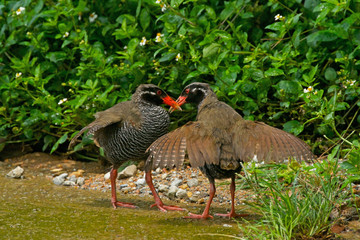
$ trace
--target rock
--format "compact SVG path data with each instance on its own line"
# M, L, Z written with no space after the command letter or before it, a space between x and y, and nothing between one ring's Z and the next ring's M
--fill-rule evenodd
M200 198L200 192L198 191L195 192L191 194L193 195L189 196L189 200L192 202L198 202Z
M175 186L178 187L182 182L182 180L178 178L176 178L171 182L171 186Z
M198 186L199 182L197 178L191 178L193 179L189 179L187 182L187 184L191 189L191 187Z
M169 186L161 184L158 186L158 191L161 192L166 192L169 188Z
M118 179L121 179L130 177L134 176L137 170L137 169L136 165L131 165L127 167L122 171L118 174Z
M162 169L161 171L161 168L158 168L154 171L158 174L161 173Z
M53 179L53 183L57 185L62 185L64 183L65 179L66 178L61 178L58 176Z
M65 179L68 175L67 173L64 173L58 176L53 179L54 184L58 185L62 185L64 183Z
M198 176L198 174L194 172L190 174L192 175L189 177L193 178L197 178Z
M72 182L76 183L77 179L78 178L74 175L70 175L69 179L68 180Z
M81 177L78 177L76 183L76 184L80 186L84 185L85 182L85 178Z
M223 224L223 227L226 227L231 228L233 226L228 224Z
M66 186L74 186L77 184L75 182L68 180L67 180L63 182L63 185Z
M121 184L120 187L120 189L127 187L128 187L128 184Z
M24 172L24 169L19 166L17 166L17 167L9 172L6 176L12 178L21 178Z
M109 179L110 179L110 172L108 172L104 175L104 179L105 181Z
M169 174L165 173L161 175L161 179L164 180L169 176L167 175Z
M139 187L141 187L145 185L146 184L146 180L144 178L140 178L142 179L138 179L136 182L136 185Z
M178 191L176 193L176 197L181 198L182 199L187 198L187 191L183 189L178 189Z
M178 187L173 185L171 186L170 187L167 194L168 198L173 199L174 199L178 190Z
M129 193L127 192L131 191L131 187L125 187L120 190L124 193Z

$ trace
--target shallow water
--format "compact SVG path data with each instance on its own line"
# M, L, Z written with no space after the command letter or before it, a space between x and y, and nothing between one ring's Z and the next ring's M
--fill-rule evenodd
M236 221L217 217L210 221L183 219L187 212L170 212L164 213L148 207L154 202L152 198L133 197L118 195L120 201L135 203L140 208L136 209L119 208L115 210L110 205L110 193L91 190L84 190L54 185L50 179L39 176L22 179L12 179L4 177L6 173L0 170L0 239L132 239L228 239L230 238L213 234L223 234L236 236L240 233ZM195 213L201 213L204 206L195 205L180 205ZM211 212L226 212L227 208L211 208ZM224 223L231 226L223 227ZM170 205L174 202L165 202Z

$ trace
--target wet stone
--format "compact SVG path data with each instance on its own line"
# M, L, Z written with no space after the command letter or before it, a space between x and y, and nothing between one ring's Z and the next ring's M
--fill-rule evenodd
M53 180L53 183L57 185L62 185L65 181L65 180L68 175L67 173L64 173L60 175L55 177Z
M182 180L178 178L176 178L171 182L171 186L175 186L178 187L182 182Z
M170 199L174 199L178 190L178 187L173 185L169 188L167 195Z
M106 180L110 179L110 172L107 172L104 176L104 180Z
M74 175L71 175L68 180L72 182L76 183L77 179L78 178Z
M190 188L193 187L198 186L199 182L197 178L191 178L193 179L189 179L187 182L187 184Z
M187 191L183 189L178 189L178 191L176 193L176 197L180 198L184 199L182 198L187 198Z
M143 177L142 179L138 179L136 182L136 185L140 187L144 186L146 183L146 181Z
M118 179L121 179L130 177L134 176L137 170L137 169L136 165L131 165L127 167L122 171L118 174Z
M17 166L17 167L9 172L6 176L12 178L21 178L24 172L24 169L19 166Z
M121 184L120 187L120 189L127 187L128 187L128 184Z
M76 183L72 181L67 180L63 182L63 185L66 186L75 186L76 184Z
M77 185L81 186L84 185L85 181L86 180L82 177L78 177L77 182L76 180Z
M158 187L158 191L161 192L165 192L170 188L166 185L160 184Z

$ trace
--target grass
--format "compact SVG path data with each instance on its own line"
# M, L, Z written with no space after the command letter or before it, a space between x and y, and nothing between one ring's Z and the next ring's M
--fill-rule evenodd
M240 230L244 233L244 239L314 239L331 235L331 226L335 223L337 219L331 219L329 214L337 207L341 206L349 195L350 191L346 191L342 188L343 180L340 173L339 165L337 159L331 157L321 163L317 163L312 166L290 167L291 171L283 165L278 165L267 170L256 169L252 166L244 168L245 174L244 179L248 186L253 190L257 197L257 201L248 203L256 213L260 214L261 218L259 222L239 225ZM284 171L293 175L291 184L283 176Z

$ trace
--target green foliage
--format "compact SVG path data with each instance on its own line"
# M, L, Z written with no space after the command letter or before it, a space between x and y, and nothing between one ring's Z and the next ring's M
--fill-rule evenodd
M331 226L337 219L330 219L330 213L337 207L341 206L349 196L349 193L341 188L343 181L342 175L336 158L330 156L328 160L324 160L322 163L317 163L312 166L301 166L291 162L287 168L283 166L276 166L265 172L248 165L245 171L245 179L257 196L257 201L248 204L262 216L261 221L246 228L239 225L240 228L249 239L304 239L321 238L328 235ZM293 176L293 180L290 185L285 176L285 172Z
M140 83L157 83L176 97L185 85L193 81L204 81L210 83L220 98L228 103L248 119L261 120L303 137L312 142L317 153L321 153L338 140L347 139L349 143L358 138L360 117L358 116L360 87L357 80L359 76L360 34L360 4L356 1L305 1L291 0L284 3L277 1L230 0L226 1L183 0L159 1L154 0L90 1L86 0L72 1L68 0L52 1L37 0L7 1L1 0L0 5L0 114L0 136L7 139L6 143L27 141L44 151L66 151L66 143L73 134L91 121L95 112L106 109L118 102L127 100ZM194 111L173 114L174 127L194 118Z

